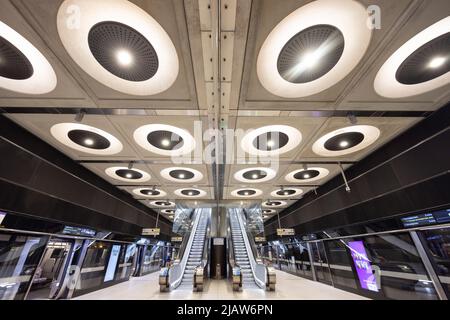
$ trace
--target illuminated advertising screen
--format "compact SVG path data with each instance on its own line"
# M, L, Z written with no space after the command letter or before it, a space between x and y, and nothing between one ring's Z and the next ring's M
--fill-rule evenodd
M113 245L111 250L111 254L109 260L106 272L104 279L105 282L113 280L118 260L121 247L121 245Z
M368 257L364 246L363 241L352 241L348 243L349 250L350 248L352 258L357 274L360 284L362 288L368 290L378 292L379 289L377 285L375 273L374 275L373 271L372 266Z

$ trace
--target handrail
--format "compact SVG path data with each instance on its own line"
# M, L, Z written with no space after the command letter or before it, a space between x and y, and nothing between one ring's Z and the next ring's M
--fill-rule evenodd
M241 232L243 236L244 242L247 252L248 257L252 271L254 276L255 282L260 288L265 288L266 284L266 273L267 271L265 265L256 262L248 238L245 227L243 223L242 218L237 209L234 209L240 228L241 228Z
M193 241L198 225L200 218L202 215L202 209L196 209L196 215L193 227L192 227L188 242L186 246L187 251L184 252L183 257L180 263L175 263L169 270L169 283L170 289L175 289L180 285L185 269L190 251L192 246Z

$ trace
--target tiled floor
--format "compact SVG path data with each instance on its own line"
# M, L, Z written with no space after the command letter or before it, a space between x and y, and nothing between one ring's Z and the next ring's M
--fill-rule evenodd
M158 279L158 272L139 278L133 278L129 281L114 286L77 297L76 299L101 300L123 300L130 299L134 300L161 299L207 299L211 300L236 299L278 299L315 300L359 300L367 298L360 296L319 283L304 279L281 271L277 271L277 283L275 292L269 292L259 289L244 290L241 292L233 292L229 281L223 280L209 280L203 292L193 292L189 290L176 290L169 292L159 292Z

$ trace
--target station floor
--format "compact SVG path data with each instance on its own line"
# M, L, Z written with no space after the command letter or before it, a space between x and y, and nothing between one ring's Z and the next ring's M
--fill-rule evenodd
M158 282L158 272L141 277L100 290L80 296L74 299L83 300L146 300L169 299L205 299L210 300L257 299L284 299L307 300L366 300L367 298L341 290L334 288L330 286L292 275L282 271L277 271L277 283L275 292L270 292L259 289L249 289L238 292L234 292L229 281L225 280L208 280L203 292L193 292L190 290L176 290L169 292L160 293Z

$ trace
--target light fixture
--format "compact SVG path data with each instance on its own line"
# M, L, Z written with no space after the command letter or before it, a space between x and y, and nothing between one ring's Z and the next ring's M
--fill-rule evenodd
M91 126L79 123L59 123L52 126L50 130L53 137L61 143L72 149L86 153L96 155L113 155L121 152L123 148L122 144L116 137L101 129Z
M381 96L389 98L404 98L422 94L434 90L450 83L450 64L448 46L448 42L450 38L450 16L447 16L418 33L403 44L387 59L378 72L375 78L374 85L375 91Z
M234 178L238 181L246 183L257 183L266 182L272 180L276 175L276 171L271 168L267 167L253 167L251 168L241 169L234 174Z
M241 198L245 197L246 198L251 198L260 196L263 193L262 190L254 188L239 188L230 192L230 195L234 197Z
M196 188L182 188L174 191L174 194L180 197L187 198L197 198L204 197L207 195L206 191Z
M156 201L150 201L150 205L152 206L159 207L174 207L175 205L175 203L170 201L158 200L154 200Z
M115 90L128 94L144 96L158 94L168 89L176 81L179 71L179 63L176 49L169 36L159 23L145 11L130 1L122 0L98 0L94 1L86 0L65 0L60 6L57 16L57 29L61 40L68 53L81 68L92 77L101 83ZM82 22L75 27L69 23L71 18L70 14L74 6L82 15Z
M262 203L263 208L264 207L281 207L287 205L287 202L280 200L275 200L273 201L269 200Z
M170 181L174 182L189 183L197 182L203 179L203 174L199 171L195 169L184 167L169 167L164 169L163 168L160 173L163 178Z
M298 169L293 171L289 173L285 176L285 180L291 183L308 183L319 180L325 177L329 174L329 170L321 167L308 167L308 169L306 170L302 168L303 169Z
M299 188L289 187L285 188L282 188L274 190L270 193L271 197L276 198L280 198L297 197L303 193L303 190Z
M302 136L299 130L293 127L286 125L270 125L251 130L245 134L241 141L241 149L252 155L261 156L275 156L284 154L296 148L302 142Z
M142 188L137 188L132 191L136 196L148 198L157 198L164 197L167 195L165 191L158 189L154 187L150 189L147 187L140 187Z
M120 166L113 166L115 167L110 167L105 170L105 173L110 177L117 180L129 183L141 183L149 181L151 177L148 173L142 170L134 168L130 170L128 167Z
M331 157L337 157L353 153L365 149L376 141L380 137L381 133L377 127L368 125L356 125L334 130L324 135L315 142L312 147L313 152L320 156Z
M12 91L27 94L43 94L48 93L54 90L57 84L57 77L51 65L41 52L31 43L20 34L0 20L0 55L3 55L0 72L0 87Z
M133 136L137 144L144 149L153 153L165 156L179 156L187 154L191 152L195 149L196 143L194 137L186 130L175 126L164 124L148 124L140 127L135 130Z
M317 0L309 3L295 10L282 20L269 34L262 45L257 60L257 75L263 87L274 95L286 98L296 98L310 96L326 90L346 77L357 65L363 57L370 43L372 30L366 26L368 17L366 8L356 1L348 0Z

